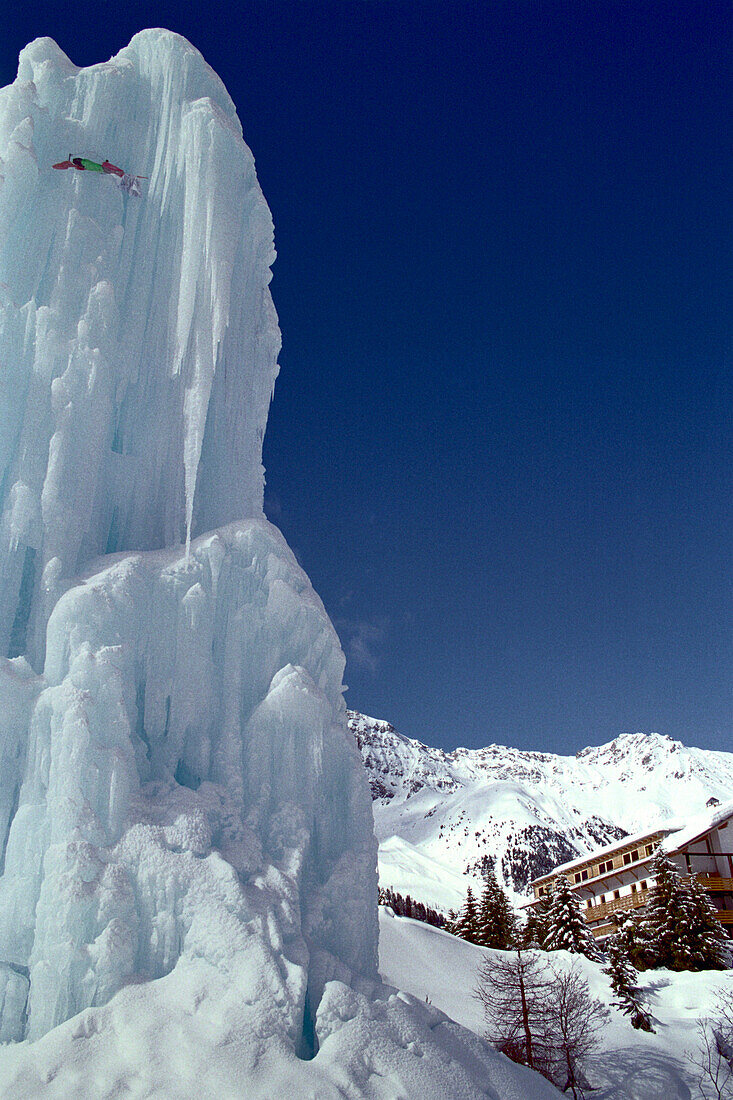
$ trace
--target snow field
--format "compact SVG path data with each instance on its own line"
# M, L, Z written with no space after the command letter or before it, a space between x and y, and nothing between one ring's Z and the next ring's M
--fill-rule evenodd
M627 1019L614 1008L602 1033L600 1049L590 1066L589 1079L599 1089L592 1094L595 1100L708 1100L697 1086L691 1060L697 1045L697 1021L711 1012L717 990L733 990L733 972L679 973L658 969L639 974L639 984L648 994L656 1034L649 1034L633 1029ZM380 972L384 980L409 991L421 1001L428 995L431 1003L477 1034L483 1034L484 1024L480 1006L471 995L485 950L426 924L401 917L380 908ZM609 981L599 964L566 952L545 953L548 961L560 966L579 965L589 984L591 994L609 1006L612 998Z

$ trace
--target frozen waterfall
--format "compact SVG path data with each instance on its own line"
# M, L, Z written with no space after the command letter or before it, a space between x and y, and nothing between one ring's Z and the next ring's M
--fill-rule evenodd
M167 31L143 31L111 61L78 70L49 38L23 49L16 81L0 93L0 1040L0 1094L9 1100L110 1100L121 1095L169 1098L477 1098L550 1097L553 1089L508 1062L433 1008L382 985L377 974L376 846L366 774L345 720L342 649L322 605L279 532L263 517L262 443L281 339L269 289L274 230L233 105L220 80L187 41ZM51 168L70 154L111 162L148 177L141 198L127 193L108 175Z
M261 447L281 339L268 287L274 253L272 224L232 102L218 77L186 41L168 32L148 31L107 63L77 70L50 39L39 39L22 51L17 81L0 94L0 291L0 635L4 652L0 725L0 1039L36 1037L88 1006L103 1004L128 981L161 977L190 949L221 963L237 937L261 938L279 967L285 956L293 1036L329 967L318 951L371 975L376 967L375 869L370 808L354 746L344 728L343 657L331 623L280 535L263 519ZM51 170L69 152L113 160L149 177L143 198L127 195L108 176Z
M233 105L220 80L186 41L172 34L145 31L108 63L77 70L50 39L38 39L21 53L17 81L0 93L0 508L0 649L10 657L26 652L37 671L42 670L44 627L65 579L75 575L94 557L115 551L160 549L237 519L262 515L261 445L277 367L280 335L268 287L274 254L272 224ZM108 176L49 170L70 152L109 158L149 177L142 200L124 194Z

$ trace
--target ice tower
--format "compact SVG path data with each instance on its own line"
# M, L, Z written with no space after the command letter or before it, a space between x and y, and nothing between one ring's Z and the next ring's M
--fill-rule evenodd
M17 81L0 96L0 635L3 706L0 720L0 1039L35 1038L87 1006L105 1003L126 981L164 976L196 940L196 952L219 954L257 926L278 928L272 952L288 959L289 1028L295 1036L333 961L376 974L375 865L369 803L356 752L344 726L342 650L319 601L278 532L263 519L262 442L281 340L269 289L274 230L232 102L218 77L188 43L171 33L148 31L106 64L77 70L50 39L36 40L21 55ZM109 158L150 176L142 200L126 194L108 177L50 170L69 151Z
M281 340L269 289L274 229L233 104L220 80L187 41L167 31L143 31L110 62L78 70L49 38L23 49L16 81L0 93L0 1043L0 1091L4 1097L95 1097L134 1095L218 1097L505 1096L485 1084L515 1077L436 1010L380 985L377 975L376 848L366 776L346 725L341 647L321 603L278 531L263 518L262 442ZM51 170L70 153L111 161L149 177L142 199L124 193L110 176Z

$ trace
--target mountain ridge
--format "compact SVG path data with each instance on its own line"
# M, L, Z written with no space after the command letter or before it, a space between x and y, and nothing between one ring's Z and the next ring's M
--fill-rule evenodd
M371 787L376 834L380 844L380 882L444 910L458 906L469 882L480 889L482 868L489 862L518 905L526 898L529 881L558 865L630 834L703 810L708 798L733 798L733 753L688 747L662 733L624 733L603 745L588 745L572 756L518 749L492 743L482 748L445 751L401 734L388 722L348 710L349 725L359 747Z

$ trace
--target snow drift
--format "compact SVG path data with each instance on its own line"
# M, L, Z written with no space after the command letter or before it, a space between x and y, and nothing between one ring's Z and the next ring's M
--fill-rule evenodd
M278 531L263 519L261 447L281 339L268 289L274 232L232 102L221 82L188 42L166 31L145 31L108 63L78 70L49 38L36 40L21 53L17 81L0 93L0 782L0 1042L0 1090L5 1097L220 1096L390 1096L507 1098L527 1095L525 1076L437 1011L383 986L377 976L376 846L366 777L346 723L342 681L344 657L324 609ZM105 175L54 172L50 166L70 153L109 159L149 178L142 199L127 194ZM540 1081L532 1095L552 1095Z

